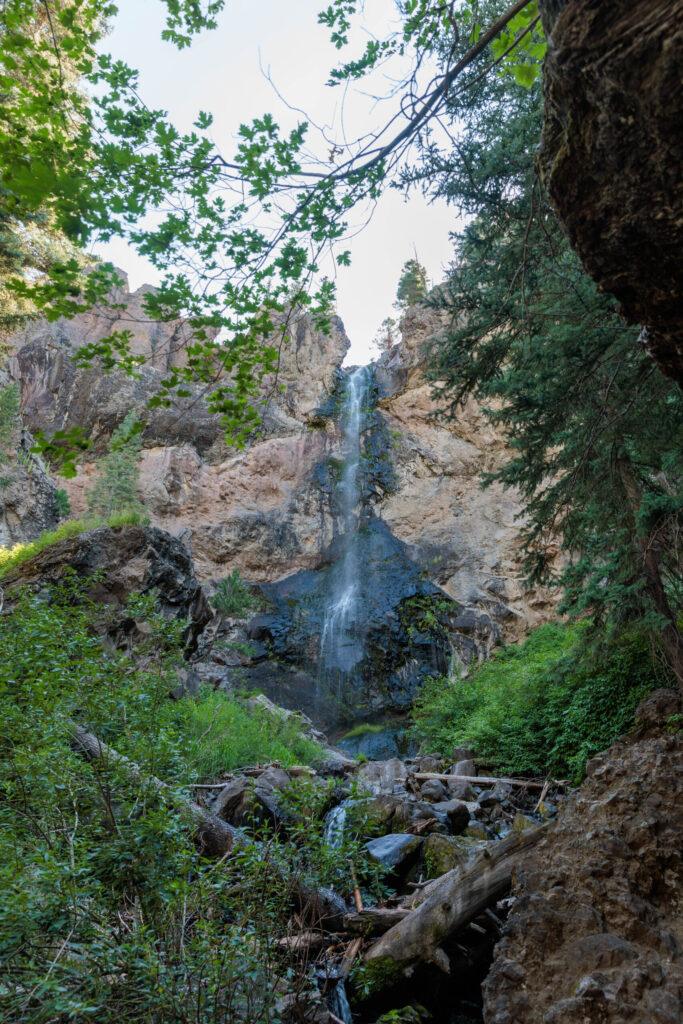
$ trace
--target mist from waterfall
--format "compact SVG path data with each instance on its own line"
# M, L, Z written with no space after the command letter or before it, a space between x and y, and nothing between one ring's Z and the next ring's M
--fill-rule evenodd
M342 467L336 490L336 504L341 531L340 538L340 555L324 612L320 646L320 665L325 678L340 684L363 656L362 638L358 620L359 574L357 535L359 522L358 507L361 495L359 485L362 431L373 372L369 367L362 366L354 369L348 374L340 416L342 436Z

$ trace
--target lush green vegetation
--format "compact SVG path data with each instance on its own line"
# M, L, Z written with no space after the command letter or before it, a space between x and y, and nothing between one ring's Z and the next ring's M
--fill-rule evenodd
M287 890L273 870L274 863L311 881L349 887L347 857L355 857L362 883L377 888L377 870L365 870L354 835L339 851L324 849L322 813L331 796L325 787L302 786L286 800L296 820L286 838L263 835L270 855L250 846L219 864L203 860L192 843L191 829L175 798L205 773L277 755L288 762L316 753L293 729L275 721L270 735L264 718L217 694L171 703L168 695L176 684L183 622L168 622L155 613L152 598L133 598L128 614L147 622L133 657L100 642L100 610L85 599L82 585L69 578L52 593L24 594L0 625L0 697L4 714L0 740L0 958L4 966L0 986L0 1017L10 1024L96 1019L106 1024L123 1021L190 1020L204 1024L269 1020L285 977L295 988L309 984L271 939L283 933L291 910ZM142 767L138 780L120 765L107 760L89 763L70 743L74 721L81 723ZM152 774L169 783L168 797L144 781Z
M18 566L50 547L62 541L102 526L116 528L144 523L144 518L136 511L126 511L113 514L106 518L95 516L85 519L66 520L53 530L45 531L34 541L18 543L10 548L0 548L0 578Z
M240 617L246 615L257 607L259 602L257 598L242 579L238 569L234 569L227 577L219 581L212 597L212 604L218 612L227 616Z
M320 746L302 734L294 718L274 715L261 707L248 708L242 701L211 691L203 694L200 700L187 697L169 706L167 710L168 720L183 738L186 759L201 778L218 777L223 773L247 765L262 764L277 761L285 768L295 764L311 764L322 757Z
M433 679L424 687L414 711L415 730L426 750L447 754L457 745L470 746L498 770L507 773L528 773L581 780L587 758L603 749L630 728L637 703L654 688L673 684L671 676L654 656L646 631L636 628L626 630L602 646L588 640L588 623L573 625L547 624L533 631L525 642L504 647L472 672L469 678L457 680Z

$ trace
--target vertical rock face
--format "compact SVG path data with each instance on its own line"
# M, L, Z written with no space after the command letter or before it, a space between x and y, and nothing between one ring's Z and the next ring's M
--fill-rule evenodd
M638 711L635 732L589 763L587 780L560 813L557 823L528 858L518 876L515 902L484 988L486 1024L596 1024L625 1022L676 1024L683 1014L683 860L680 841L683 834L683 735L680 728L682 704L680 694L660 689L646 699Z
M683 383L683 266L680 255L683 244L683 131L683 90L680 85L683 66L683 0L541 0L541 12L550 43L544 71L545 115L539 162L542 177L571 241L596 283L617 298L628 321L644 325L643 340L664 373Z
M237 569L249 583L260 586L267 608L248 630L257 655L239 666L242 684L257 685L276 701L304 709L330 724L336 718L407 708L426 674L441 674L485 656L502 637L514 638L552 613L548 594L527 591L522 584L517 495L494 488L482 492L478 477L505 457L505 445L473 404L456 421L440 422L423 369L423 342L442 327L437 315L426 310L410 310L402 323L402 340L370 370L356 374L340 369L349 345L341 320L335 319L328 334L320 332L305 314L288 323L290 342L283 346L277 376L264 382L261 428L242 451L227 448L218 423L196 396L174 409L148 412L145 405L167 367L182 358L184 325L145 325L141 312L141 292L115 296L127 310L105 311L52 326L37 323L15 338L12 371L21 385L23 417L28 426L47 431L81 426L95 441L73 481L65 483L75 516L86 510L87 492L97 473L97 456L130 407L147 419L140 462L140 496L153 523L188 543L200 580L215 580ZM74 351L129 320L135 324L134 350L148 358L140 380L75 367ZM342 655L353 650L353 672L344 661L337 687L330 685L334 659L321 659L321 639L338 620L345 623ZM353 460L345 406L351 379L366 381L358 396ZM353 593L353 616L347 616L346 593ZM319 701L322 677L327 685L325 701ZM237 673L228 673L227 685L238 684Z
M0 547L10 547L36 538L41 532L53 528L57 523L56 487L41 460L31 453L33 438L17 423L7 445L0 452ZM6 373L0 371L0 390L12 385L12 381Z
M443 328L437 313L417 306L406 314L402 322L402 341L382 356L376 372L383 395L379 402L391 441L396 485L379 500L379 513L435 583L457 602L475 607L501 621L506 637L518 635L552 615L554 597L542 588L530 590L524 585L519 535L523 520L519 494L495 484L483 491L480 482L481 474L499 467L507 456L504 438L496 432L473 400L468 401L455 419L439 418L439 408L424 374L424 344Z

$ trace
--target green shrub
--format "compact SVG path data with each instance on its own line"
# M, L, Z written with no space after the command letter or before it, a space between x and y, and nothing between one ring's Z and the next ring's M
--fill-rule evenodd
M456 745L471 746L500 772L582 777L587 759L629 729L637 703L653 688L671 683L651 652L647 637L636 629L623 632L601 647L589 642L587 624L572 625L548 624L533 631L525 642L503 648L464 680L433 679L425 686L414 708L415 730L424 748L447 754Z
M295 720L274 715L262 708L249 708L239 701L221 693L208 690L202 692L199 700L188 696L168 707L168 719L183 738L185 758L198 778L213 778L239 767L279 761L285 768L294 764L309 764L322 758L322 750L320 746L303 735Z
M20 400L20 393L18 385L14 383L0 388L0 454L7 454L7 450L11 445L20 422L19 418Z
M242 617L258 607L258 601L240 575L239 570L234 569L229 576L219 581L212 598L212 603L216 611L224 615L235 617Z
M148 621L135 658L101 644L97 632L102 609L84 599L83 584L68 576L63 586L39 595L24 594L0 622L0 902L0 1018L4 1024L50 1024L57 1021L192 1021L196 1024L255 1024L276 1019L274 1006L286 983L296 987L305 982L271 939L285 933L291 910L289 895L272 866L279 862L318 877L316 861L304 856L294 840L280 846L272 840L267 857L250 844L219 864L205 860L194 846L187 820L174 806L173 792L198 780L213 745L228 753L228 763L237 764L239 743L248 760L277 748L283 760L312 753L295 734L258 718L217 694L172 704L167 695L176 686L183 622L167 622L155 612L151 596L131 600L130 616ZM75 751L70 740L73 720L87 725L112 747L142 765L141 777L134 777L121 765L106 759L92 765ZM145 781L151 773L171 784L167 796ZM322 832L322 822L308 822L308 834ZM222 730L218 739L211 730L217 720ZM252 737L251 747L243 741L245 729Z

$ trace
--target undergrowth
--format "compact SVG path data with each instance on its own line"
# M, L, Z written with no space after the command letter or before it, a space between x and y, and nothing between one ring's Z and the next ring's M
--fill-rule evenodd
M662 667L653 657L647 637L637 629L625 630L599 647L590 641L588 624L547 624L533 631L525 642L504 647L464 680L431 679L424 688L414 710L414 728L424 748L447 755L456 745L470 746L500 772L572 777L576 782L582 778L587 760L630 728L637 705L648 692L658 686L672 684Z
M311 985L311 977L273 941L285 933L292 908L288 888L280 879L300 873L317 885L348 878L347 850L322 853L321 794L298 793L301 823L283 840L263 832L260 846L248 844L220 862L204 860L192 840L192 830L177 801L206 772L278 754L283 761L301 760L311 749L276 721L270 735L265 719L216 694L170 703L169 694L177 687L184 622L168 622L155 612L151 595L132 599L124 614L148 623L132 656L101 642L102 610L87 600L83 583L70 574L57 589L12 596L13 606L0 621L0 882L4 898L0 903L0 1019L8 1024L96 1020L101 1024L190 1020L197 1024L274 1021L281 992L297 993ZM90 764L72 745L73 723L80 723L141 767L138 775L106 757ZM168 783L166 792L147 782L152 775ZM360 863L358 876L372 880Z

